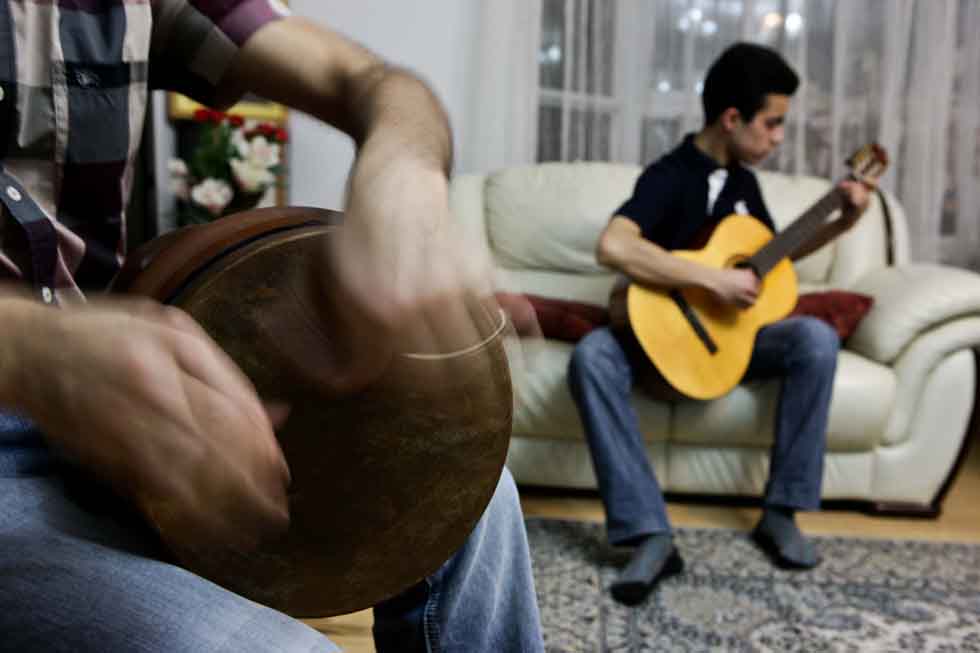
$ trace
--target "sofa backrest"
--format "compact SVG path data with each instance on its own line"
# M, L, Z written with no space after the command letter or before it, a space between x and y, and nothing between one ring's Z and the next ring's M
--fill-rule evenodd
M603 304L615 276L596 262L594 251L598 236L615 210L630 196L641 168L633 165L596 162L544 163L510 168L483 175L460 175L451 184L452 211L468 233L488 247L500 273L499 285L505 289ZM873 196L869 212L851 231L823 249L796 264L803 288L850 287L867 271L887 264L889 233L892 242L893 260L897 263L907 260L907 237L904 211L893 197L888 198L892 223L889 231L878 198ZM831 187L825 179L760 171L758 175L763 194L778 227L784 228Z

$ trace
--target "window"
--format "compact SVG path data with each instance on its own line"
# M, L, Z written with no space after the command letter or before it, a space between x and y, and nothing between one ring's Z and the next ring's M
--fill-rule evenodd
M699 129L703 120L700 93L707 68L725 47L738 40L752 40L778 49L806 78L788 120L785 144L767 166L791 172L807 170L817 174L840 174L846 155L878 133L879 106L874 100L883 80L880 63L874 55L835 64L835 38L845 40L846 53L882 51L884 23L868 8L886 0L869 1L858 11L846 12L829 0L548 0L544 4L540 58L539 160L609 159L645 163L665 153L687 132ZM829 129L835 116L841 116L839 131Z
M616 29L618 3L605 0L545 0L543 4L542 37L539 59L540 88L537 157L539 161L588 159L593 160L612 160L617 153L613 143L614 129L621 128L623 99L617 95L614 85Z
M763 167L787 172L837 178L845 172L844 160L861 145L878 140L889 150L894 164L882 184L898 196L910 218L912 253L920 258L980 266L980 182L980 44L980 3L973 0L891 2L882 0L543 0L539 65L537 160L541 161L589 159L646 164L674 148L684 134L702 127L701 86L708 66L730 43L746 39L776 48L798 72L802 82L787 117L785 142Z

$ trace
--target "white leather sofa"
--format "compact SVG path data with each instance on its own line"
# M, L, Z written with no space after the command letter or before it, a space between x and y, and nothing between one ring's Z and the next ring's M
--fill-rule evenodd
M973 348L980 344L980 275L961 269L909 262L906 219L902 207L889 195L890 222L876 198L860 223L847 235L797 264L802 291L836 288L871 294L876 302L841 352L833 393L823 491L825 499L860 500L877 509L929 513L939 509L942 491L961 451L974 406L976 370ZM452 207L467 232L487 246L499 271L501 289L605 305L614 276L595 261L594 245L609 216L631 192L640 167L605 163L550 163L455 178L452 185ZM778 381L743 384L726 396L710 402L659 403L637 391L635 401L649 454L663 488L669 493L759 496L766 477ZM526 367L516 378L517 405L508 465L520 484L593 489L596 483L581 425L566 385L566 369L573 345L551 340L525 340ZM776 223L784 227L830 187L828 180L761 172L758 179Z

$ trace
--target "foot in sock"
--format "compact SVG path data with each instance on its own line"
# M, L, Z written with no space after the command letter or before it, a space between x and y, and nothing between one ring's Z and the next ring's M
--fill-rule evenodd
M672 537L669 533L658 533L644 538L637 545L628 563L610 589L612 596L617 600L628 605L634 605L642 602L661 578L679 573L683 568L683 562L674 545Z
M794 569L809 569L817 566L820 561L815 545L802 534L796 524L793 509L769 506L765 508L762 517L753 532L753 539L773 560L780 567Z

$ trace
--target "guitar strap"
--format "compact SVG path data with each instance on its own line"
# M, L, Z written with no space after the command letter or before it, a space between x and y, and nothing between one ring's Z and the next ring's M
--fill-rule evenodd
M2 165L14 138L18 88L16 71L14 26L9 3L5 2L0 5L0 209L21 227L30 254L30 266L24 270L24 275L34 287L44 302L50 304L56 301L53 292L58 251L58 239L53 225L26 190Z
M894 264L894 227L887 197L880 187L876 187L875 190L881 204L884 217L884 221L886 241L886 264L890 266Z

